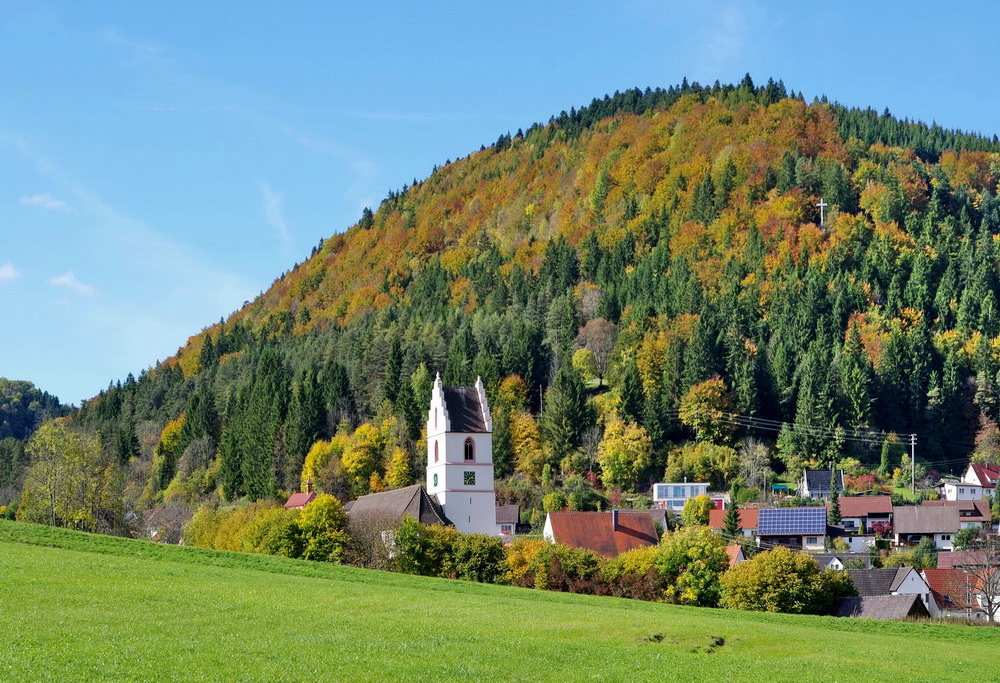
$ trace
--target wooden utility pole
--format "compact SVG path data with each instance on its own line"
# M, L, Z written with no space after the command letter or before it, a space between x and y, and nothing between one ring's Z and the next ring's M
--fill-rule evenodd
M910 434L911 456L911 496L915 497L915 454L916 436L915 432Z

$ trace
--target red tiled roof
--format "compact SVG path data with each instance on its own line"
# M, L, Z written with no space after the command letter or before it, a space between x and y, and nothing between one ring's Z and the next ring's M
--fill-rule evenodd
M613 529L612 512L550 512L548 518L554 539L558 543L583 548L587 548L607 557L614 557L628 550L655 545L658 540L652 519L648 512L640 511L618 511L618 531Z
M962 551L938 552L937 557L937 569L950 569L967 566L973 566L983 564L985 560L984 553L966 550Z
M892 513L892 502L890 496L851 496L847 497L841 497L839 500L841 518L859 518L874 514L884 515Z
M731 567L735 566L739 557L743 552L743 548L738 545L731 545L724 547L728 556L728 565Z
M972 464L970 466L973 470L979 482L986 488L995 488L994 482L1000 479L1000 466L996 465L988 465Z
M755 531L758 527L758 509L749 509L741 508L738 512L741 531ZM720 530L724 528L725 522L726 510L720 510L714 509L709 512L709 526L714 529Z
M292 495L285 503L284 507L289 509L306 507L305 506L309 503L317 496L314 492L305 493L301 492Z
M943 609L951 607L966 608L977 608L975 587L976 579L960 569L924 569L923 573L939 608Z

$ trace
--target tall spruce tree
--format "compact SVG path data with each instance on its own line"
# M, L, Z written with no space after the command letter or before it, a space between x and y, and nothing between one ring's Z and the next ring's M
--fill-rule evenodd
M835 461L831 461L831 472L830 499L828 511L828 523L834 525L840 524L841 520L841 514L839 500L840 495L837 475L838 471Z
M739 514L740 507L737 501L735 488L730 493L730 503L724 519L723 536L728 543L735 543L738 539L741 532L741 528Z

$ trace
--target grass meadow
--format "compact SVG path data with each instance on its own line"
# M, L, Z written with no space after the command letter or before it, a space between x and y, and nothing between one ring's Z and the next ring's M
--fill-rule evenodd
M326 680L821 680L825 681L983 679L995 674L1000 630L931 623L895 623L701 609L408 576L264 556L184 548L0 521L0 680L77 680L81 679Z

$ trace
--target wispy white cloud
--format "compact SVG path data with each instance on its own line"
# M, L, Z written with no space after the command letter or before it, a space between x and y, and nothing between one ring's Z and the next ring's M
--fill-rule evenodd
M731 71L743 58L752 21L745 3L734 0L729 0L719 4L716 11L706 18L708 24L700 42L701 48L698 54L695 69L695 76L708 81L713 80Z
M34 195L21 197L20 204L24 206L35 207L53 210L63 210L67 208L67 203L48 194L38 194Z
M50 280L50 284L56 286L65 287L83 296L88 296L94 292L94 286L80 282L71 270L61 275L55 277Z
M277 233L284 247L289 247L291 239L283 213L284 194L274 190L268 182L261 180L258 184L261 194L265 218L268 223Z
M0 266L0 282L16 279L20 276L20 271L16 268L15 268L11 262L8 262Z

